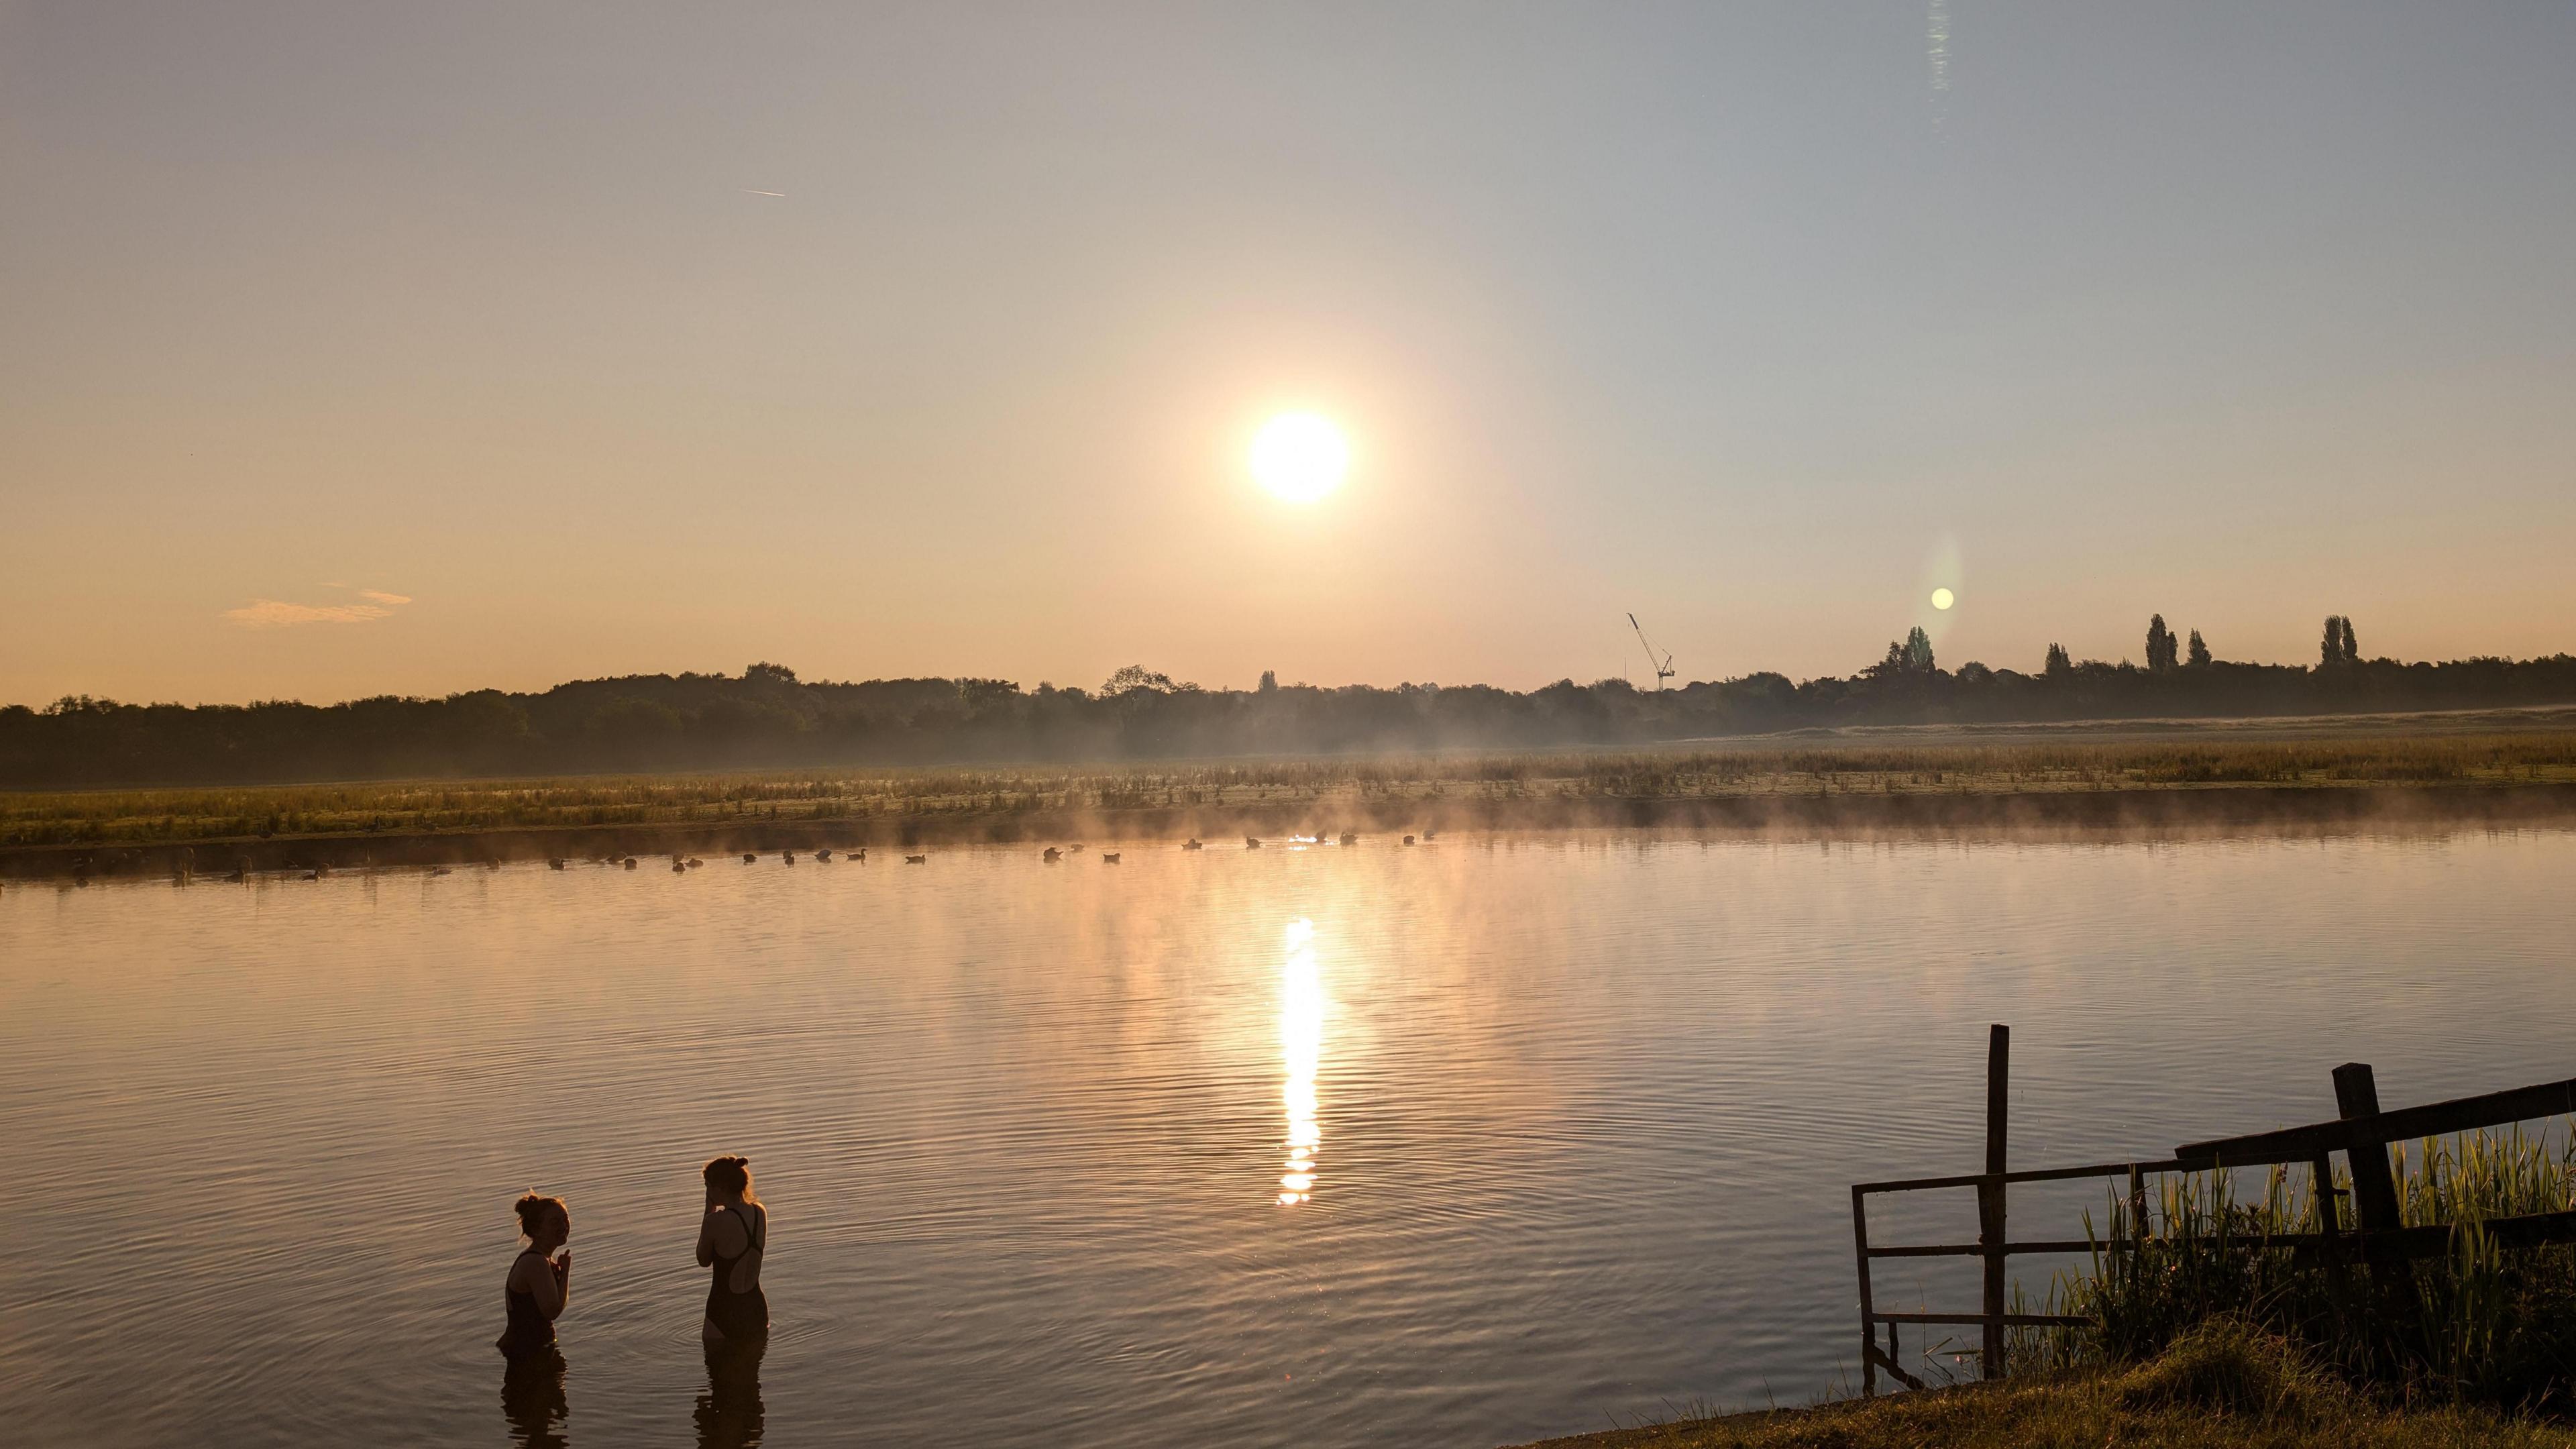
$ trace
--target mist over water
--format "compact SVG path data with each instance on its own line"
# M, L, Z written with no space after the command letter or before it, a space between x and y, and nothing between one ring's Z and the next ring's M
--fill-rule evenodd
M543 1430L577 1446L730 1442L1037 1445L1504 1443L1692 1403L1798 1402L1849 1379L1854 1336L1848 1182L1978 1165L1985 1023L2012 1022L2016 1166L2160 1154L2186 1138L2331 1115L2330 1067L2369 1060L2392 1103L2568 1075L2576 833L2069 843L1729 842L1642 833L1567 833L1186 853L1158 843L1041 866L1034 846L933 851L927 865L712 860L697 872L530 869L0 891L0 1105L23 1180L22 1245L0 1268L0 1416L29 1442L244 1445L509 1442L497 1335L519 1191L562 1193L575 1222L562 1416ZM776 1218L764 1279L777 1325L756 1383L712 1390L698 1344L697 1164L721 1150L748 1154ZM2014 1196L2016 1233L2079 1236L2088 1189ZM1972 1304L1972 1267L1882 1281L1881 1304ZM1951 1217L1888 1222L1886 1241L1962 1233L1973 1211L1962 1193Z

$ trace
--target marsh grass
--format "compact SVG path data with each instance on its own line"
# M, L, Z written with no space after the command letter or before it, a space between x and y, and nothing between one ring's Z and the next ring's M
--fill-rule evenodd
M1716 799L1783 795L2000 794L2088 791L2576 782L2576 733L2532 732L2283 742L2071 741L1298 758L1096 767L891 768L89 791L0 793L0 845L108 844L332 834L717 823L742 820L857 820L1194 807L1532 801Z
M2309 1172L2278 1167L2242 1187L2233 1173L2168 1175L2149 1200L2146 1245L2134 1254L2097 1247L2087 1268L2055 1277L2044 1310L2090 1317L2090 1328L2016 1330L2013 1363L2039 1373L2147 1362L2216 1319L2238 1320L2283 1339L2349 1384L2404 1402L2466 1404L2561 1417L2576 1407L2576 1246L2499 1249L2481 1226L2495 1219L2576 1208L2576 1136L2515 1130L2424 1141L2391 1149L2405 1223L2459 1226L2449 1255L2415 1262L2401 1287L2354 1264L2340 1285L2325 1265L2270 1245L2283 1235L2316 1232L2322 1224ZM2114 1195L2098 1235L2088 1213L2086 1234L2099 1244L2128 1238L2129 1208Z

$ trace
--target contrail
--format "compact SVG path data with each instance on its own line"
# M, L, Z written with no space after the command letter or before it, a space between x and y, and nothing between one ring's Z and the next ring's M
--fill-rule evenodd
M784 192L751 188L740 188L743 193L748 194L767 197L782 198L786 196Z
M1951 26L1947 0L1927 0L1927 60L1934 121L1937 128L1946 115L1946 94L1950 88L1948 76L1950 30Z

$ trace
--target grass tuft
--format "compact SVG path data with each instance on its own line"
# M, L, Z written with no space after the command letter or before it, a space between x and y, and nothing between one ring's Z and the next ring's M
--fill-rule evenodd
M2120 1403L2130 1409L2185 1407L2264 1422L2316 1423L2345 1414L2351 1407L2351 1391L2289 1340L2231 1314L2204 1321L2185 1332L2160 1356L2114 1380Z

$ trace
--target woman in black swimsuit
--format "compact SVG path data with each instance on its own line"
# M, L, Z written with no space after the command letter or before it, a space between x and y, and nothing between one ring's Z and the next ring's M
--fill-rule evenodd
M555 1346L553 1323L567 1304L571 1256L568 1250L556 1256L570 1235L568 1210L562 1199L529 1193L513 1204L527 1245L514 1261L505 1283L506 1328L495 1346L514 1362L549 1355Z
M752 1191L747 1158L723 1155L708 1162L703 1170L706 1193L704 1214L696 1248L696 1262L713 1268L702 1333L708 1346L737 1345L764 1337L768 1326L767 1304L759 1283L768 1227L767 1211Z

